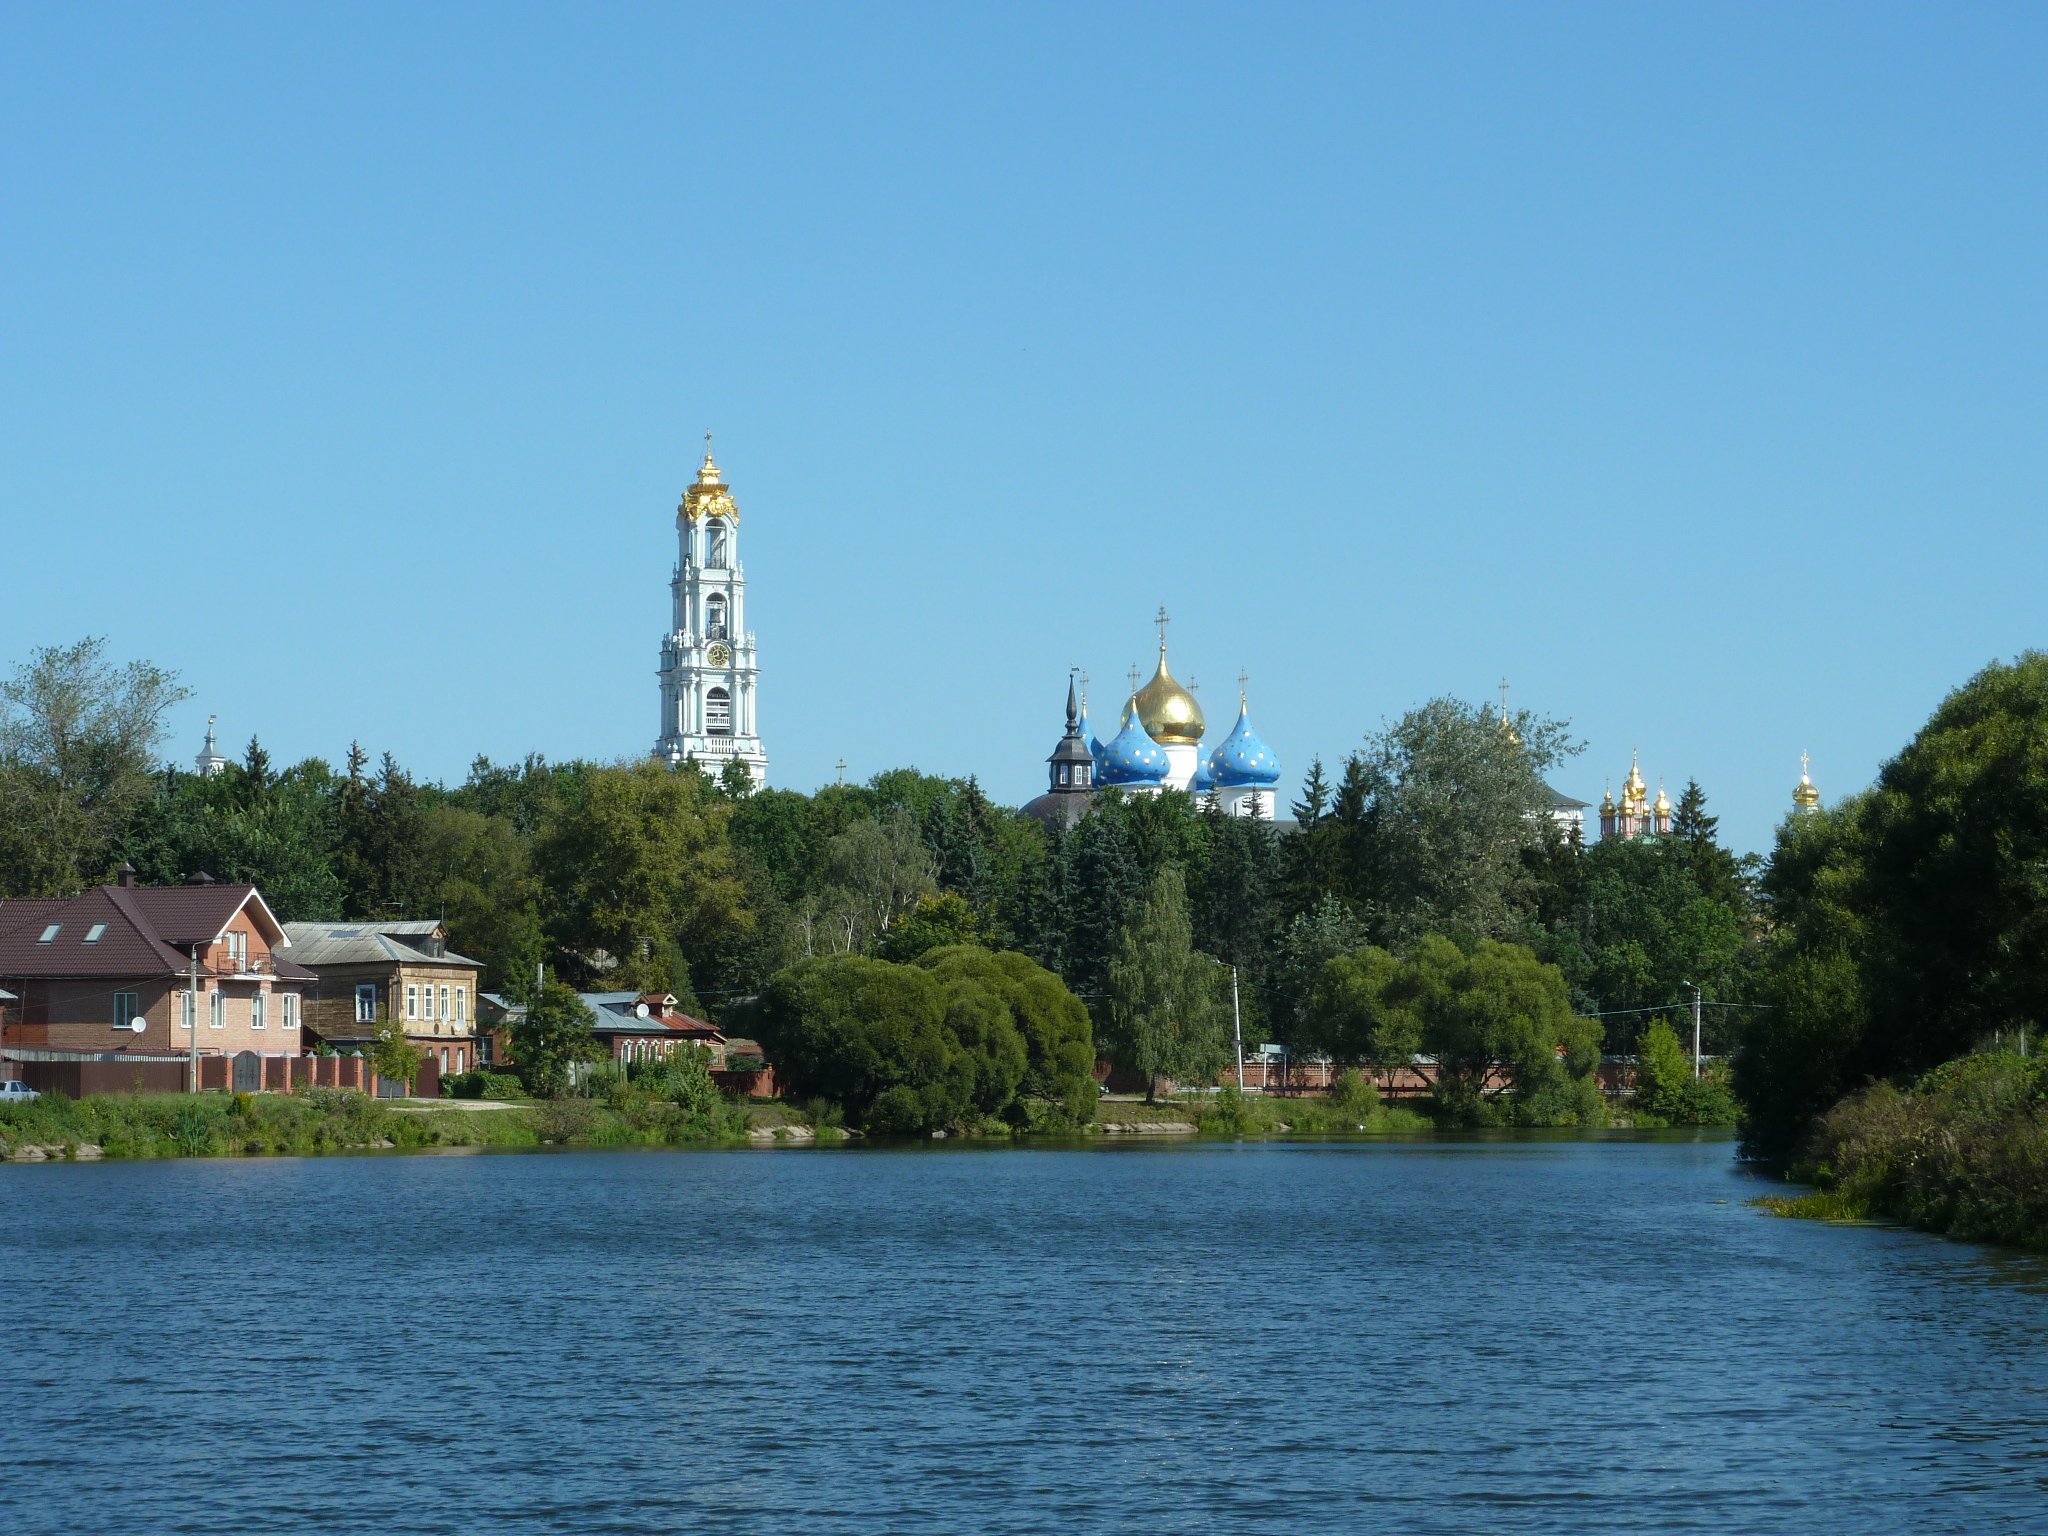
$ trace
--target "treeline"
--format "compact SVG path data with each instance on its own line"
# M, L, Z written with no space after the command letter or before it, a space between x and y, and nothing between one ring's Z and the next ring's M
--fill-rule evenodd
M2010 664L1993 663L1948 697L1902 752L1883 766L1872 789L1785 824L1761 885L1773 926L1756 981L1761 1008L1741 1041L1734 1065L1751 1146L1772 1158L1796 1155L1838 1102L1877 1083L1910 1093L1921 1076L1972 1054L2036 1053L2048 1004L2048 655L2027 651ZM2038 1209L2011 1222L2048 1232L2048 1119L2038 1078L2009 1072L1935 1074L1926 1091L1962 1101L1957 1084L2033 1082L2028 1092L2000 1090L1995 1120L2018 1117L2012 1137L1978 1137L2013 1154L2002 1180L2030 1179ZM1889 1111L1862 1118L1885 1130L1856 1155L1865 1190L1883 1186L1889 1168L1906 1184L1909 1164L1940 1147L1916 1147L1904 1128L1932 1124L1930 1117ZM1859 1117L1837 1117L1822 1129L1822 1168L1847 1145L1840 1129Z
M665 989L714 1016L802 961L848 955L900 966L960 944L1027 957L1085 1001L1100 1045L1123 1064L1188 1082L1214 1072L1227 1054L1234 1003L1247 1042L1387 1057L1399 1047L1518 1063L1526 1114L1571 1116L1585 1091L1540 1088L1561 1045L1580 1084L1603 1043L1624 1050L1695 981L1710 1004L1745 1002L1766 931L1753 868L1721 847L1697 784L1684 791L1670 839L1584 846L1549 817L1543 779L1575 750L1560 722L1435 699L1374 735L1330 773L1314 762L1288 825L1225 816L1186 795L1102 796L1076 828L1047 827L991 802L977 784L901 769L807 794L650 762L476 762L458 786L419 782L396 760L352 744L337 766L316 758L280 769L253 738L239 761L211 778L158 764L162 713L182 695L172 678L148 668L112 669L94 642L38 653L4 688L9 711L0 751L0 881L15 895L81 889L128 859L154 884L199 873L259 883L283 918L443 918L456 948L485 962L487 987L523 996L542 967L580 989ZM1493 966L1543 980L1526 998L1541 1018L1502 1032L1432 1002L1398 1029L1332 1002L1351 982L1326 979L1336 960L1476 978ZM1724 1046L1739 1009L1711 1009L1710 1050Z

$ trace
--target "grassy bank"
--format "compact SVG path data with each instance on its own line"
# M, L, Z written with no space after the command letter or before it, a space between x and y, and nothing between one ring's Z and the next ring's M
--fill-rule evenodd
M318 1154L363 1149L563 1145L644 1146L745 1143L751 1126L747 1108L723 1103L704 1113L642 1095L638 1102L585 1099L541 1101L485 1111L419 1106L394 1107L356 1092L321 1090L297 1095L200 1094L99 1096L74 1101L54 1094L29 1104L0 1107L0 1157L75 1156L125 1158Z
M1932 1071L1904 1092L1888 1084L1876 1084L1846 1099L1826 1116L1787 1176L1815 1188L1803 1197L1766 1197L1758 1203L1778 1215L1840 1220L1883 1218L1964 1240L1991 1241L2048 1251L2048 1060L1991 1052L1962 1058Z

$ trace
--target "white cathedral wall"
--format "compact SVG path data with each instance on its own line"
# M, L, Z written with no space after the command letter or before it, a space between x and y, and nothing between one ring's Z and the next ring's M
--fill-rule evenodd
M1186 791L1192 788L1200 757L1200 746L1184 743L1162 743L1161 747L1168 761L1168 770L1163 787Z

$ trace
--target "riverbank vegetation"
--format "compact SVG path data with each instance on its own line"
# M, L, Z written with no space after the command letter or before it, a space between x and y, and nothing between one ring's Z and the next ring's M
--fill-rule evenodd
M1366 739L1331 771L1312 763L1286 833L1174 792L1134 798L1106 790L1077 827L1047 827L990 801L977 782L898 769L808 794L651 762L475 761L462 784L429 784L360 745L281 769L252 736L240 762L209 778L160 762L163 712L180 696L174 677L143 665L117 671L93 641L36 652L5 687L8 732L0 744L0 895L65 894L132 861L146 884L174 884L197 872L258 883L282 919L444 914L452 947L485 963L484 987L531 1004L537 966L566 990L656 989L743 1034L772 996L806 1083L892 1123L1087 1114L1074 1062L1053 1070L1011 999L1026 1066L1005 1098L1015 1054L994 1010L958 1001L963 984L926 967L927 982L891 981L912 1015L935 986L957 1018L895 1031L873 1063L804 1044L821 965L880 979L940 951L1018 956L1060 984L1081 1012L1062 1011L1063 1050L1086 1048L1154 1081L1215 1082L1233 1039L1284 1044L1297 1060L1341 1040L1390 1052L1401 1031L1384 1018L1317 1008L1327 966L1388 965L1454 977L1448 1000L1410 1000L1411 1033L1453 1059L1435 1112L1472 1122L1594 1123L1591 1067L1698 982L1709 1004L1743 1002L1763 941L1753 867L1722 849L1697 784L1681 794L1669 839L1584 845L1557 827L1544 779L1578 750L1562 722L1432 699ZM520 1047L542 1055L526 1086L559 1093L586 1050L566 1024ZM1736 1009L1708 1008L1708 1053L1724 1051Z
M1817 1182L1817 1195L1781 1207L1794 1213L1880 1214L1950 1234L2039 1244L2043 1232L2042 1171L2048 1164L2048 1120L2041 1109L2040 1027L2048 1002L2048 655L2032 652L1987 667L1946 699L1868 791L1787 822L1761 886L1774 918L1771 946L1759 974L1764 1010L1747 1031L1733 1063L1749 1149Z
M1789 1172L1795 1180L1815 1186L1806 1197L1769 1197L1762 1203L1779 1214L1836 1219L1885 1218L1961 1239L1986 1240L2048 1250L2048 1059L1995 1051L1944 1063L1904 1090L1880 1081L1852 1095L1824 1115Z

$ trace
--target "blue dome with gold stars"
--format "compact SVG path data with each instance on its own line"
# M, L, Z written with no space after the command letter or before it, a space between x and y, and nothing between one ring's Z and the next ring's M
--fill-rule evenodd
M1100 782L1112 785L1137 786L1156 786L1162 782L1169 770L1169 761L1163 748L1146 732L1138 712L1134 709L1119 734L1104 747L1099 774Z
M1276 754L1250 726L1247 708L1241 700L1240 716L1232 732L1209 756L1208 770L1215 783L1222 787L1270 787L1280 780L1282 769Z

